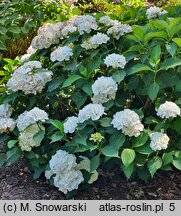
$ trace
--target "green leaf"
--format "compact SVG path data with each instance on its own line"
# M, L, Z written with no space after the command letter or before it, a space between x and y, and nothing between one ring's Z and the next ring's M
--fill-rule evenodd
M181 158L174 160L173 161L173 165L179 170L181 170Z
M8 30L13 33L16 34L22 33L21 32L21 28L20 28L17 26L13 25L9 27Z
M0 50L7 50L7 48L4 43L0 41Z
M49 119L48 122L58 129L63 133L64 133L64 129L63 124L61 121L53 119Z
M20 148L18 147L16 147L6 153L7 161L6 161L8 166L12 165L14 163L22 156L22 152Z
M175 43L170 43L172 44L167 44L166 46L167 50L172 57L174 57L175 53L176 53L177 47Z
M159 71L162 70L167 70L171 68L175 68L177 66L181 65L181 59L175 58L167 58L161 65Z
M136 25L132 27L134 34L139 40L143 41L144 37L144 30L142 26L140 26Z
M88 65L87 66L87 71L89 75L91 73L94 72L94 70L99 68L102 62L102 60L100 56L99 58L95 58L89 61Z
M142 133L141 135L132 139L133 144L132 147L134 148L142 146L146 143L149 137L147 133Z
M172 152L168 152L170 153L164 153L162 157L163 165L163 166L167 165L173 161L173 157Z
M59 141L61 141L61 139L62 139L64 135L61 133L54 133L53 135L52 133L51 140L52 140L51 143Z
M133 173L134 169L134 164L132 163L127 166L124 166L123 164L123 171L127 178L129 179Z
M149 41L150 40L154 38L158 38L167 39L167 35L166 32L162 31L159 31L155 32L150 32L145 35L144 40L144 41L146 45Z
M172 41L173 41L179 46L177 47L181 47L181 38L173 38Z
M150 67L144 64L141 64L139 63L135 65L131 68L129 70L127 73L129 74L127 75L131 75L142 71L153 71Z
M151 84L148 89L148 94L151 100L154 101L157 97L160 87L159 86L156 82L155 82Z
M160 61L161 52L161 48L160 44L157 44L156 46L152 48L151 53L151 62L152 64L150 65L154 66L157 65Z
M154 151L150 148L150 145L145 145L134 149L135 151L141 154L147 154L145 155L150 154Z
M104 127L110 127L111 125L111 123L112 119L108 117L102 117L99 121L101 126Z
M9 149L13 148L18 141L19 140L11 140L9 141L8 141L7 145Z
M90 165L90 172L94 171L95 170L99 167L100 161L100 155L98 155L94 156L91 160Z
M41 142L43 139L45 135L45 130L41 130L33 136L33 139L37 145L38 146Z
M125 149L124 149L121 154L121 158L123 163L126 167L131 164L134 160L136 155L134 150L132 149L127 149L129 148Z
M114 81L116 81L119 85L123 79L124 81L125 75L126 77L126 72L123 70L113 73L112 77Z
M70 86L76 81L80 79L83 79L83 77L79 75L72 75L68 77L63 84L62 88L65 88Z
M107 146L103 148L102 151L103 154L108 157L115 157L119 158L118 153L118 149L116 147L112 146Z
M2 167L6 160L6 155L2 153L0 153L0 167Z
M93 92L92 91L92 85L90 84L85 84L82 88L83 90L87 95L92 96Z
M149 160L147 164L148 168L149 171L152 177L153 177L157 170L161 168L162 164L162 159L160 157L156 156L150 159Z
M44 166L42 167L34 167L33 180L38 179L40 176L42 172L44 172L45 169Z
M122 145L123 147L123 145L125 141L125 135L121 133L119 133L111 135L109 142L111 146L114 146L118 151Z

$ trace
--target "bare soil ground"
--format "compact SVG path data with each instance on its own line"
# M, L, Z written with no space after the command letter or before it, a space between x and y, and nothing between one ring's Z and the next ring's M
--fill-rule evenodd
M138 179L127 181L123 174L118 170L113 170L115 171L101 173L99 179L89 188L85 190L77 192L79 193L73 199L85 200L90 199L107 199L119 200L132 199L149 199L167 199L165 200L174 199L181 199L181 172L160 172L150 181L146 184ZM26 162L22 160L11 167L5 167L0 169L0 199L3 200L7 199L8 200L22 199L27 200L27 199L32 200L42 199L45 200L60 200L65 199L65 196L54 187L49 185L44 177L34 181L32 179L32 174L28 170L24 168Z

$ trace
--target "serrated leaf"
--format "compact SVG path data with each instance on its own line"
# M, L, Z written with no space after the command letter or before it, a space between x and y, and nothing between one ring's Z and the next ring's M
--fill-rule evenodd
M181 65L181 59L175 58L169 58L165 60L161 65L159 71L162 70L167 70L171 68L175 68L177 66Z
M124 166L123 164L123 171L127 178L129 179L131 176L134 170L134 164L132 163L127 166Z
M150 67L144 64L139 63L133 66L133 67L128 70L127 74L130 75L143 71L153 71Z
M122 145L123 147L123 145L125 141L125 135L121 133L119 133L111 135L109 142L111 146L113 146L119 150Z
M113 74L112 76L113 80L119 84L122 82L120 81L123 81L126 75L126 72L122 70L123 71L118 71L114 73Z
M127 149L129 148L125 149L124 149L121 154L121 159L123 163L126 167L131 164L134 160L136 155L134 150L132 149Z
M115 157L119 158L118 153L118 149L113 146L107 146L103 148L102 151L103 154L108 157Z
M160 87L159 86L155 81L154 83L149 86L148 90L148 94L151 100L154 101L157 97Z
M181 158L177 158L179 159L173 160L173 165L179 170L181 170Z
M64 133L64 129L63 124L61 121L53 119L49 119L48 122L58 129L63 133Z
M173 156L172 152L168 152L170 153L164 153L162 157L163 165L163 166L167 165L173 161Z
M70 86L76 81L80 79L82 79L84 78L79 75L72 75L68 77L65 81L62 86L62 88L65 88Z
M148 168L149 171L152 177L153 177L157 170L161 168L162 164L162 159L160 157L156 156L150 159L149 160L147 164Z
M100 155L98 155L94 156L91 160L90 165L90 172L94 171L95 170L99 167L100 161Z

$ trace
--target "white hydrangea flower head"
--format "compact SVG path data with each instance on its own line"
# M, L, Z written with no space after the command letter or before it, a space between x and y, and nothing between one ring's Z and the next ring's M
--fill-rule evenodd
M158 17L161 15L168 13L168 12L164 10L162 12L161 9L159 7L153 6L154 7L149 7L151 8L147 9L146 14L148 19L150 19Z
M110 36L109 38L106 34L100 33L98 33L96 34L83 42L81 45L81 46L87 50L91 49L95 49L101 45L101 44L105 44L110 40Z
M74 133L79 121L78 117L72 116L73 117L68 117L64 124L64 132L67 133Z
M16 123L13 119L9 118L1 118L0 116L0 134L5 133L9 133L7 132L13 131L16 125Z
M13 110L13 108L8 104L1 104L0 107L0 118L10 118L12 114Z
M104 63L105 63L107 67L111 67L117 69L115 68L120 68L124 69L125 66L127 62L126 63L126 58L122 55L117 54L113 53L114 54L110 54L104 59Z
M31 45L27 50L25 55L24 53L23 57L22 55L20 60L21 62L22 63L23 63L27 61L29 61L30 56L36 52L38 50L34 49L33 48Z
M19 131L23 131L28 127L33 124L39 121L44 122L46 121L44 120L48 120L48 115L45 111L38 108L39 107L34 107L33 109L29 111L25 111L24 113L20 114L17 120L17 126Z
M169 142L170 139L169 138L167 135L167 134L160 132L155 132L151 134L150 137L151 141L150 145L151 149L155 151L165 149L167 149Z
M77 27L76 27L73 25L69 25L65 26L62 30L61 33L64 37L66 37L70 34L76 31L77 31Z
M142 125L141 122L137 113L129 109L123 109L125 110L116 113L113 117L113 119L111 123L115 129L116 128L118 130L122 130L123 134L128 135L130 137L134 136L137 137L140 135L141 131L145 130L144 129L143 123Z
M35 142L34 137L40 130L44 130L45 128L42 126L36 125L38 124L34 124L32 125L27 128L22 132L20 133L19 140L19 145L22 151L31 151L33 147L37 147L40 146L41 142L42 141L38 142Z
M101 105L103 104L89 104L87 105L79 111L78 118L79 118L79 122L82 123L87 120L92 119L90 120L95 121L99 119L104 115L102 114L105 114L104 110L105 108Z
M14 72L12 76L7 83L8 89L14 92L21 91L23 91L24 94L34 94L41 93L43 89L47 82L51 81L53 73L51 72L53 71L48 71L42 68L42 66L40 62L38 61L30 61L23 64L23 65L17 68Z
M92 29L93 30L97 30L98 28L97 22L96 22L95 18L89 15L84 15L82 16L81 16L75 20L74 24L77 28L79 32L81 35L85 33L86 31L86 33L90 33Z
M79 184L84 181L83 175L80 170L78 164L76 163L76 159L75 155L74 155L62 150L58 150L55 155L53 155L49 163L51 169L45 172L45 176L49 179L50 179L52 175L55 175L54 180L54 185L61 191L66 194L66 193L78 188Z
M180 109L176 104L172 102L166 101L165 103L160 105L157 111L157 115L161 118L163 119L165 118L167 119L171 117L174 118L181 115Z
M100 23L108 27L113 25L114 23L112 19L108 16L104 16L99 19L99 23Z
M43 26L39 28L38 33L38 35L33 39L31 44L33 48L37 50L45 48L49 48L52 44L57 44L59 43L59 39L61 35L61 28L63 27L63 23L59 22L60 23L52 24L48 23L43 25Z
M92 86L92 88L93 94L94 94L92 99L93 103L101 103L101 104L106 102L112 99L114 100L116 95L117 89L118 91L118 86L116 82L110 77L101 76L96 80Z
M80 183L84 181L83 175L81 171L77 170L73 170L75 169L68 171L67 171L62 174L63 173L58 174L57 173L55 177L54 178L54 186L56 187L65 194L67 194L67 192L69 192L73 190L78 189L78 187L80 184Z
M132 32L132 29L130 25L126 24L122 24L121 22L117 21L113 21L112 20L113 24L107 31L107 34L112 36L113 37L117 40L119 40L121 36L122 36L128 33Z
M66 46L62 46L64 47L59 47L54 50L51 54L50 59L52 62L59 61L57 62L61 62L65 60L65 61L69 61L71 56L73 55L73 51L70 47Z

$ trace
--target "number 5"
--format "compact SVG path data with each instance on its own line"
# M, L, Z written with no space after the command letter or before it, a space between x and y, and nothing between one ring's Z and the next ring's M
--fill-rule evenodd
M169 209L170 211L174 211L175 209L175 203L170 203Z

